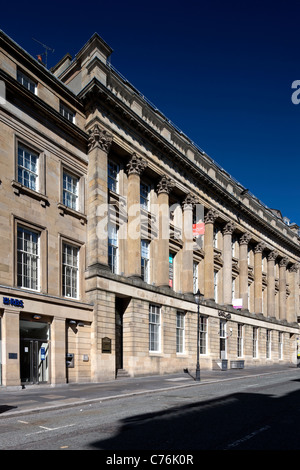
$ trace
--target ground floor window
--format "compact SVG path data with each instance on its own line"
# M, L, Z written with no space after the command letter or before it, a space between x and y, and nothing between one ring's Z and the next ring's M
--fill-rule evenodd
M150 305L149 308L149 350L152 352L159 352L160 350L161 320L161 316L160 307L155 305Z
M200 317L200 354L207 354L207 317L201 316Z
M252 352L253 358L257 358L258 356L258 327L253 327L252 340Z
M243 355L243 325L239 324L238 323L237 341L237 357L242 357Z
M183 312L177 312L176 317L176 352L178 353L182 353L184 352L185 334L185 316Z

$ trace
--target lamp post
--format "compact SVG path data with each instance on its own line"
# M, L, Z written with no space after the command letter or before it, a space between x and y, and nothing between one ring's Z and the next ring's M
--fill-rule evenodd
M196 294L194 294L194 296L197 306L197 313L198 317L197 322L197 357L196 372L196 376L195 380L198 381L200 381L200 364L199 360L200 350L200 300L202 296L203 298L203 294L200 293L199 288Z

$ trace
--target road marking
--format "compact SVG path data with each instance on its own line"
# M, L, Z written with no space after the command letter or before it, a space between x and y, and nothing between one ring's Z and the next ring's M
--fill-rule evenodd
M74 424L71 424L54 428L45 427L43 426L38 426L43 430L27 434L25 435L27 436L35 434L37 434L50 431L54 431L68 427L70 427L75 426L75 422Z
M228 445L225 449L226 450L239 445L242 443L247 441L251 439L260 433L270 429L270 426L268 425L265 426L247 435L242 438L235 441Z

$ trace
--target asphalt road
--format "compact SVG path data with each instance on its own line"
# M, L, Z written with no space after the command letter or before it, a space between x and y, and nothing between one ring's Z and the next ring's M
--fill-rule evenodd
M141 450L148 451L144 460L152 459L152 465L158 465L155 455L182 455L181 462L166 462L170 463L191 463L183 460L189 458L200 458L196 451L205 450L233 451L238 450L298 450L300 446L299 420L300 416L300 377L298 369L290 369L279 374L247 377L241 379L215 383L202 383L196 386L104 401L65 409L44 411L2 418L0 429L0 450L102 450L105 459L122 459L124 455L137 458ZM129 462L133 467L142 467L142 460ZM115 462L111 461L105 463L129 463L123 461Z

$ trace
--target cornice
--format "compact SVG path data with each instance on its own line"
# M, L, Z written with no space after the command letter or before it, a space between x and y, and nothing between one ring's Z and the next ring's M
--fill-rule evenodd
M21 97L24 102L30 104L30 106L33 110L34 107L50 120L58 125L62 129L67 133L73 135L73 137L82 140L86 145L88 140L88 135L77 126L66 119L57 111L43 100L29 91L15 79L8 74L4 71L0 69L0 80L2 79L5 83L7 91L11 91L13 95L13 99L17 98L18 96ZM1 107L5 110L5 105Z
M105 106L116 115L117 119L124 119L128 126L133 128L139 132L161 151L165 152L174 162L174 159L193 175L205 187L211 191L224 202L228 203L231 207L235 208L238 214L242 214L252 221L253 225L260 228L267 233L273 236L277 241L279 240L284 244L289 246L297 256L300 256L300 246L289 239L245 205L241 200L228 192L217 182L177 149L133 111L98 80L94 77L78 95L82 102L87 104L93 102L93 106L97 106L97 101L101 107Z

